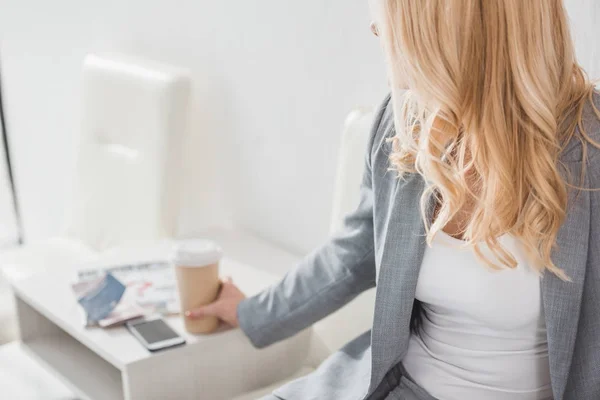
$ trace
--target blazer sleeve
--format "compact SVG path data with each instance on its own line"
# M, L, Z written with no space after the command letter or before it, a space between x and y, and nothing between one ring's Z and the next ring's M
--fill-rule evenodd
M390 100L389 95L378 113L373 126L365 161L366 165L360 190L360 201L356 210L345 218L343 228L325 244L307 256L278 283L258 294L241 302L237 310L240 327L255 347L261 348L290 337L337 310L349 302L362 292L376 285L373 224L373 210L374 196L372 188L371 156L374 140L378 133L384 113Z

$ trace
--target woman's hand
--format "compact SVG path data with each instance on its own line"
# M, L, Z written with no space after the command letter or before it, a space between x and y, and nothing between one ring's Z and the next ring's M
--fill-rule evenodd
M238 327L239 325L237 314L237 307L246 297L237 286L233 284L232 280L229 276L221 283L221 287L217 298L214 302L196 309L185 311L185 317L192 319L197 319L211 316L219 318L222 321L233 327Z

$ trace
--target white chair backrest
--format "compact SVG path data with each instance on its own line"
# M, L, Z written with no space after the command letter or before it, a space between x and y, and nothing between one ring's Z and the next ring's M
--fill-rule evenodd
M358 204L359 200L359 188L362 180L364 169L364 164L366 149L369 138L374 116L370 109L358 109L351 112L346 119L338 156L338 163L335 186L331 220L330 233L336 232L341 226L346 215L354 210Z
M72 208L67 234L80 239L99 250L133 241L148 241L171 236L175 233L180 189L178 179L182 143L188 124L188 112L191 83L186 70L150 61L123 56L107 56L89 55L84 62L83 80L83 122L77 169L74 204Z
M334 203L331 224L331 233L335 232L341 225L345 216L357 207L359 200L359 190L364 170L365 155L374 117L374 112L367 109L359 109L350 113L346 120L339 154L337 176L335 184ZM335 351L348 342L372 327L375 296L375 290L369 290L335 313L316 324L314 328L316 333L330 351Z

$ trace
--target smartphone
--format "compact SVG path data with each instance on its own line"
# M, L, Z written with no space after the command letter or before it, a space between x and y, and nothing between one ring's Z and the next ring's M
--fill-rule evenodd
M126 326L133 336L137 338L149 351L157 351L176 346L182 345L186 343L185 339L177 334L161 317L155 317L157 318L143 319L137 319L126 323Z

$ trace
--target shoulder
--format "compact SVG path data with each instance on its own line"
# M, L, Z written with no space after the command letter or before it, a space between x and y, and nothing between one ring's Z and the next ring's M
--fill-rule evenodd
M375 117L368 148L370 150L369 159L372 163L387 147L387 138L393 137L395 134L394 117L394 109L392 95L388 94L379 108Z
M590 100L585 102L582 112L582 123L583 133L578 126L573 136L565 145L560 157L561 161L567 164L585 162L597 165L600 161L600 132L600 93L595 91L592 95ZM593 143L589 143L590 140L597 145L595 147ZM583 143L586 143L585 152Z
M582 171L586 171L588 183L593 188L600 188L600 93L596 91L591 95L591 100L586 102L582 111L582 123L583 133L581 128L577 127L573 136L565 146L559 159L569 175L577 175Z

